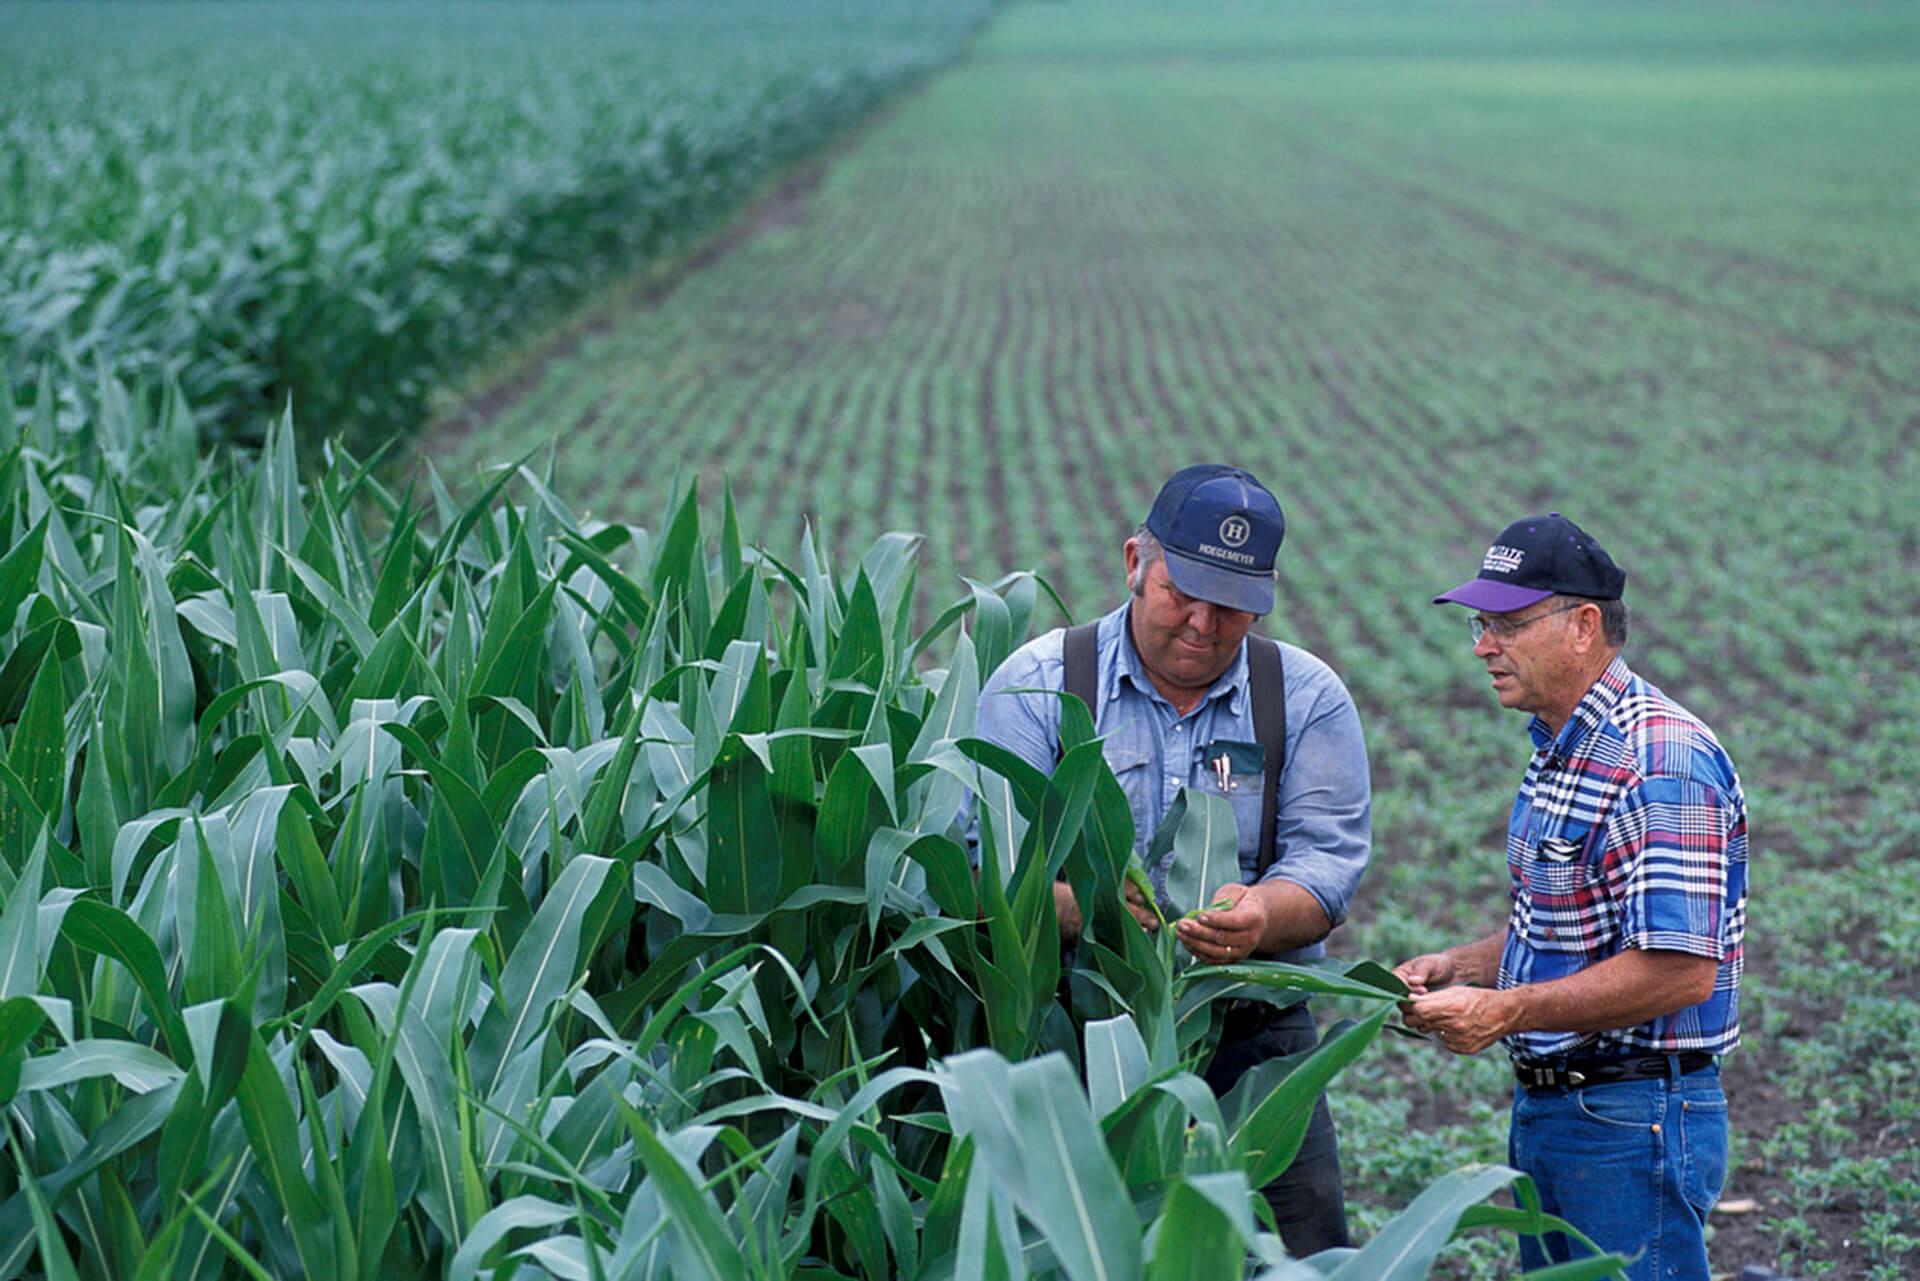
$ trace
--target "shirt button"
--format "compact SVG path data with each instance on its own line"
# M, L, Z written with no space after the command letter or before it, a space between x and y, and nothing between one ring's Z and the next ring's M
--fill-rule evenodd
M1181 778L1177 775L1169 774L1166 779L1168 785L1176 787L1181 784Z

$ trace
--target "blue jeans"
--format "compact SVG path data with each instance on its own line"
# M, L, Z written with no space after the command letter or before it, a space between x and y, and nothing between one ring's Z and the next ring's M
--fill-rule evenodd
M1727 1105L1716 1065L1674 1078L1615 1082L1575 1089L1515 1089L1509 1144L1509 1164L1533 1177L1546 1211L1567 1220L1606 1250L1639 1256L1626 1272L1631 1281L1706 1281L1709 1274L1703 1227L1724 1182L1727 1158ZM1587 1254L1563 1234L1551 1233L1541 1239L1521 1237L1522 1265L1529 1270Z

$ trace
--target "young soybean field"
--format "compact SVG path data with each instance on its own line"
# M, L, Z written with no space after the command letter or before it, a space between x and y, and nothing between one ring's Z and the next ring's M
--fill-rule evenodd
M1742 1046L1726 1064L1736 1150L1712 1245L1717 1269L1774 1261L1797 1275L1894 1278L1920 1269L1920 846L1917 633L1920 596L1920 17L1903 7L1198 4L1170 7L1084 2L1005 7L960 62L787 182L679 272L621 286L447 416L428 448L456 473L552 446L552 483L577 510L655 524L677 476L717 507L728 480L743 528L792 551L807 519L841 549L896 527L925 533L920 583L933 602L1012 568L1037 568L1083 618L1119 598L1120 543L1175 465L1210 458L1248 466L1280 493L1290 521L1272 630L1329 658L1361 700L1376 778L1376 860L1339 950L1389 961L1494 925L1505 908L1499 834L1528 749L1520 721L1485 694L1459 618L1425 602L1472 569L1487 538L1514 515L1561 509L1595 532L1629 571L1630 661L1713 725L1743 770L1755 825ZM1458 1063L1418 1045L1387 1045L1335 1098L1360 1225L1464 1159L1503 1159L1506 1078L1497 1055ZM1460 1250L1460 1269L1489 1271L1503 1242Z

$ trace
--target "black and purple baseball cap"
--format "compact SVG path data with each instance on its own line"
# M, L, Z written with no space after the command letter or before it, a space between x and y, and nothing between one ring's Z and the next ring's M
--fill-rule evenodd
M1269 613L1273 606L1275 557L1284 537L1285 521L1279 502L1257 479L1244 470L1216 463L1184 467L1164 483L1146 520L1146 527L1162 545L1169 579L1186 596L1257 615Z
M1454 603L1489 614L1509 614L1559 593L1602 601L1622 598L1626 575L1592 537L1558 512L1519 519L1503 529L1485 554L1478 576L1433 599L1433 604Z

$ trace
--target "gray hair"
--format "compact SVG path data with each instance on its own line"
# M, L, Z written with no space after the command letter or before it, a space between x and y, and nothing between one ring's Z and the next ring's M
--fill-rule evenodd
M1130 591L1136 596L1143 594L1147 573L1153 563L1164 558L1164 548L1155 535L1142 523L1136 530L1133 536L1136 543L1137 563L1128 584Z
M1593 604L1599 609L1604 639L1610 648L1617 649L1623 648L1628 638L1630 627L1630 610L1623 598L1607 600L1563 594L1554 596L1555 603L1570 606L1585 604Z

